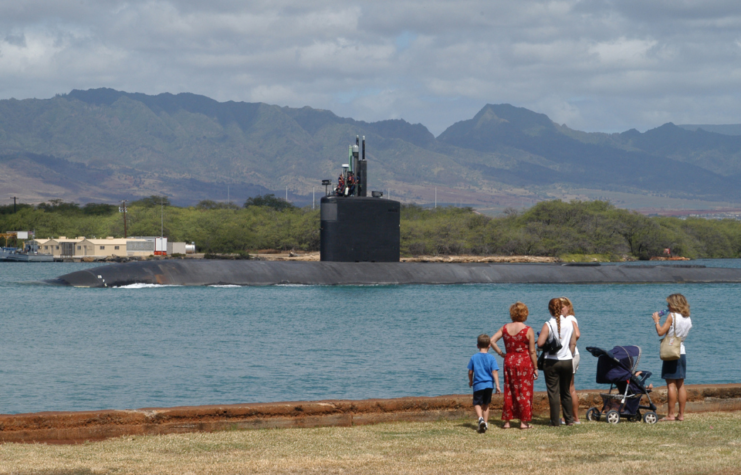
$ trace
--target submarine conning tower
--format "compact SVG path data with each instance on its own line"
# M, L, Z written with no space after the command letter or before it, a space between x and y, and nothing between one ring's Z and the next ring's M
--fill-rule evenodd
M384 199L382 192L373 192L367 197L368 183L367 163L365 151L365 136L362 140L362 156L359 137L356 137L356 143L349 148L349 164L343 164L343 170L339 177L337 187L320 200L320 261L337 262L398 262L400 257L400 202Z

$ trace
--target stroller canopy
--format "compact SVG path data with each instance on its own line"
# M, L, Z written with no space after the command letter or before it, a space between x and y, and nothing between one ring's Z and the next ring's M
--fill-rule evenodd
M598 359L596 382L600 384L613 384L627 381L635 372L640 360L641 352L641 348L637 346L615 346L612 350L608 351L598 348L588 346L587 350Z

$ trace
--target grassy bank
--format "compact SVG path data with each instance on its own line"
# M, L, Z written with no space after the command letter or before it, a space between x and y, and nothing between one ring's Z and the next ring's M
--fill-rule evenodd
M741 413L688 414L686 422L649 425L642 423L621 423L615 426L603 422L587 423L575 427L548 428L544 419L535 420L536 427L530 431L492 429L486 434L476 434L472 421L384 424L346 428L240 431L145 437L128 437L74 446L15 444L0 445L0 473L71 474L117 473L186 474L284 473L477 473L620 474L624 473L665 474L741 473Z
M548 201L540 203L520 214L511 209L504 217L493 218L482 215L469 208L450 207L433 209L404 205L401 214L401 249L404 256L429 255L519 255L559 257L567 261L613 261L626 259L645 259L661 255L667 247L676 255L692 258L741 258L741 221L647 217L601 201L575 202ZM319 211L294 207L274 197L268 200L253 198L242 207L206 202L194 207L159 206L156 198L130 203L128 214L128 235L159 236L163 225L165 235L172 241L195 242L200 253L228 253L268 249L310 251L319 251ZM14 214L11 206L0 207L0 231L17 230L35 230L38 238L65 236L123 236L123 219L117 208L109 205L87 205L83 207L67 203L54 203L36 206L23 206Z

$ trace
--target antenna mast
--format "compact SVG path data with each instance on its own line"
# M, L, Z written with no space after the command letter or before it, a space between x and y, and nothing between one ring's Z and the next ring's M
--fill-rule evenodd
M124 234L124 238L127 238L127 229L126 208L126 200L122 200L122 205L119 211L123 213Z

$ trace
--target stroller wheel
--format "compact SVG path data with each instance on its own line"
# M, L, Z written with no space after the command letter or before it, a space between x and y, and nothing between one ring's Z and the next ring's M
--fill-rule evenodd
M599 421L601 416L601 415L600 411L595 407L591 407L586 413L586 419L589 421Z
M656 413L651 411L652 412L648 412L643 415L643 421L646 423L651 424L655 424L658 420L657 414Z
M614 410L611 410L606 413L606 422L610 423L611 424L617 424L620 420L620 416L619 412Z

